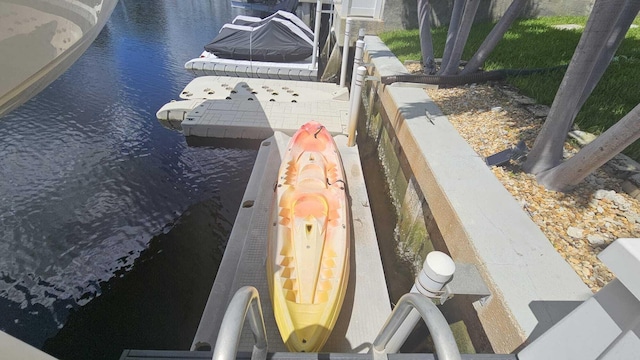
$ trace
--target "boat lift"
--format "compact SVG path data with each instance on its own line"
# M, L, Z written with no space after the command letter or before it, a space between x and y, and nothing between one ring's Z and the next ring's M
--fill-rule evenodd
M332 13L332 10L322 11L323 0L317 0L316 3L313 53L311 57L301 61L291 62L272 62L228 59L220 58L206 51L202 53L200 57L190 60L185 64L185 68L197 76L224 76L258 78L279 79L305 81L317 81L318 75L318 60L321 17L323 13Z

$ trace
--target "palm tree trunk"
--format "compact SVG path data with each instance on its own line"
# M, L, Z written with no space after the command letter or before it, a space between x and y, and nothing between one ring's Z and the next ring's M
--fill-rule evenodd
M598 57L605 43L609 39L626 2L625 0L596 0L582 35L557 93L546 120L538 135L523 167L525 171L536 174L557 166L562 160L564 142L567 134L575 118L580 100L587 86L587 82L594 70Z
M430 21L430 8L429 0L418 0L417 4L420 38L421 49L424 73L429 74L435 74L435 62L432 39Z
M598 61L594 67L594 71L588 79L586 88L581 97L578 106L578 110L582 107L606 70L619 46L623 40L631 25L640 10L640 0L628 0L620 16L612 34L606 44L606 47L600 55Z
M461 72L461 74L466 74L476 72L481 67L495 47L502 38L513 22L521 12L524 7L527 3L527 0L514 0L507 9L499 21L485 39L479 48Z
M455 0L450 23L449 24L447 37L440 70L439 73L442 73L442 71L447 65L449 61L455 42L456 36L464 10L465 6L465 0Z
M480 2L480 0L467 0L462 20L458 29L450 58L442 74L445 75L454 75L458 73L459 65L462 55L465 46Z
M559 165L546 171L542 172L537 175L538 182L549 189L559 191L566 191L572 186L578 184L587 176L615 156L640 137L640 103L624 117L610 128L586 146L575 155Z

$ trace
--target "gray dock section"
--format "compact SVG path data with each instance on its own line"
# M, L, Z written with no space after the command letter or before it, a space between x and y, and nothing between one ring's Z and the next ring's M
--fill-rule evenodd
M185 88L180 97L186 100L203 99L203 102L187 113L181 126L185 136L228 138L264 139L279 131L292 135L301 125L311 120L315 120L321 123L334 135L346 133L348 122L348 112L349 108L348 95L345 88L341 88L334 84L265 79L235 78L216 76L196 78Z
M236 290L245 285L255 286L259 291L266 325L270 352L286 351L274 320L265 273L266 247L269 217L275 181L281 160L281 153L285 150L290 137L277 131L273 136L263 142L260 150L227 246L192 346L192 350L205 347L207 343L213 348L228 303ZM362 353L367 352L391 310L371 213L357 148L346 146L346 136L336 136L336 142L341 152L351 204L352 225L351 270L346 298L333 332L322 352ZM253 338L246 325L240 345L240 351L250 351L253 345Z
M196 76L202 76L213 75L218 76L241 77L273 79L282 79L302 81L317 81L318 75L317 67L313 67L310 60L306 63L283 63L237 60L222 59L212 56L202 58L196 58L189 61L185 64L185 68Z

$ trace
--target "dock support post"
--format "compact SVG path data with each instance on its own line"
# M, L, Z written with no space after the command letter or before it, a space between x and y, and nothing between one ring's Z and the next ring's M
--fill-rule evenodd
M358 40L356 42L354 60L354 64L352 74L350 89L350 98L352 97L355 89L356 75L357 71L355 70L360 66L361 66L363 62L364 50L364 40Z
M352 84L353 91L351 95L350 104L349 116L350 118L348 130L348 137L347 146L351 147L355 145L355 140L359 109L362 101L361 96L366 70L365 66L359 66L354 73L355 79Z
M314 29L314 43L312 57L312 65L314 69L317 68L318 48L319 44L320 32L321 19L322 9L322 0L317 0L316 3L315 24Z
M346 87L346 77L348 61L350 34L353 21L351 18L347 18L346 23L344 36L343 47L342 61L341 65L340 78L340 82L339 87Z

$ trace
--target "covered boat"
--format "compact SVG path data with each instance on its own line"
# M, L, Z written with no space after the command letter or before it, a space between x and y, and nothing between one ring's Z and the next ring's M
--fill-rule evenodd
M264 19L241 16L237 17L233 23L224 25L213 41L205 46L205 50L220 58L240 60L275 62L293 62L303 60L311 56L313 52L313 33L303 22L294 15L283 11L280 11Z
M275 319L284 343L290 351L303 352L318 352L326 342L338 318L346 292L349 268L350 228L349 207L346 194L345 178L341 158L331 134L319 123L312 121L302 126L290 141L279 170L272 212L272 229L269 233L267 259L267 275Z
M200 56L185 63L185 68L197 76L224 76L312 81L317 81L317 58L313 58L314 34L305 23L293 14L285 11L279 11L266 18L239 15L231 23L224 26L218 35L205 49Z

